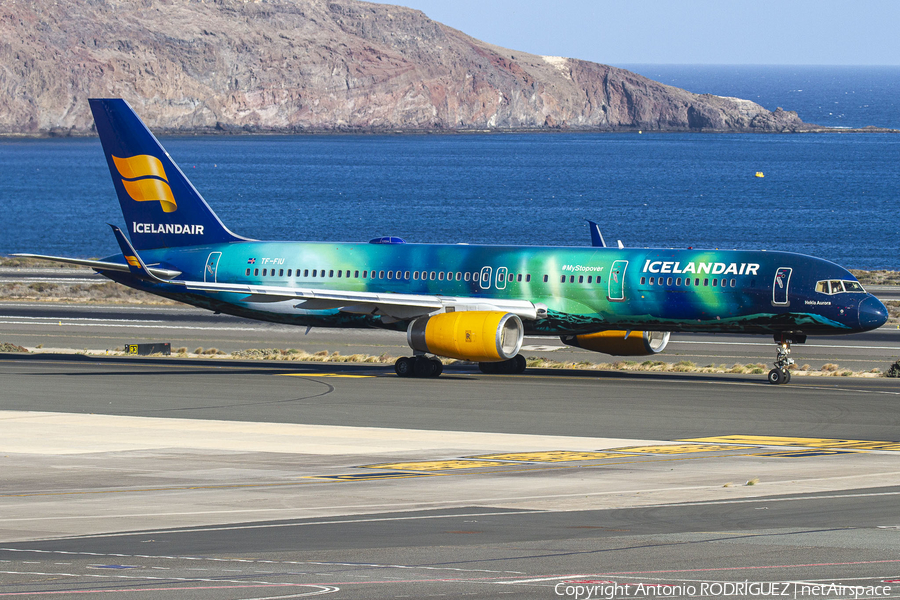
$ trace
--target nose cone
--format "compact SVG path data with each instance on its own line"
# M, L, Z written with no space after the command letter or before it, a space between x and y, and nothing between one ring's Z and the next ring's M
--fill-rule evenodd
M883 325L887 320L888 316L888 312L883 303L871 295L861 301L859 307L859 317L860 329L867 330L875 329Z

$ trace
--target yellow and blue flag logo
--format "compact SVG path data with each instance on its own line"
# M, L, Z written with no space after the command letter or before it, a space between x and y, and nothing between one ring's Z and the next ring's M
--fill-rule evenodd
M122 183L129 196L134 200L139 202L148 201L159 201L163 211L167 213L173 212L178 208L170 187L161 161L152 155L137 155L132 157L122 158L112 156L116 169L123 178Z

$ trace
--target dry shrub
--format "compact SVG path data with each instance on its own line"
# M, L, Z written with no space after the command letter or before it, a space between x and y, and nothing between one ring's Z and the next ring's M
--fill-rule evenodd
M27 349L21 346L15 344L9 343L0 343L0 352L5 353L26 353L29 351Z

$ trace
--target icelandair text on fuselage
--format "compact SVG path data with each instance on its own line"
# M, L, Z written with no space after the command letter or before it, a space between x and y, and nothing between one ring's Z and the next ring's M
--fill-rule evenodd
M681 262L655 261L647 259L642 272L670 274L681 274L688 273L722 275L732 274L739 275L756 275L760 265L755 263L735 263L689 262L682 266Z
M204 231L204 225L174 224L139 223L133 222L133 233L150 234L176 234L203 235Z

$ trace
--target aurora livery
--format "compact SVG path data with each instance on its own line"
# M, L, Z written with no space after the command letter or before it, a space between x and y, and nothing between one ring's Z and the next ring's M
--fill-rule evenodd
M429 356L450 357L477 362L484 372L522 372L526 360L519 354L524 334L560 336L566 344L615 355L644 355L663 351L672 332L739 332L775 335L779 355L768 379L776 384L789 381L790 345L812 335L862 332L884 324L888 312L847 270L825 260L792 253L743 251L607 248L598 231L592 230L593 246L576 248L408 244L397 238L380 238L367 243L280 242L249 240L229 231L126 102L120 99L91 99L90 104L129 234L112 226L123 253L99 261L37 256L87 266L122 284L204 308L242 317L303 326L332 327L373 327L406 331L413 356L397 360L397 375L437 376L442 364Z

